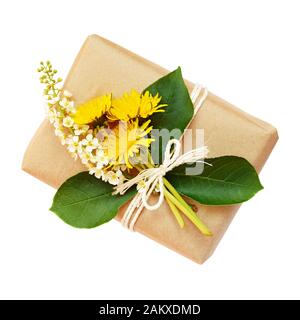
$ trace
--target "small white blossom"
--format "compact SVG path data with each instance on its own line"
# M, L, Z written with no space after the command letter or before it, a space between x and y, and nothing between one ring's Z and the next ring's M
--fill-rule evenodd
M75 129L74 132L75 135L78 136L79 136L83 133L82 130L78 129Z
M66 143L66 136L64 132L60 128L56 128L55 130L55 134L60 140L62 145L65 145Z
M72 127L74 123L74 120L69 116L68 116L64 118L63 121L63 126L67 127L68 128Z
M126 171L127 170L127 166L124 164L120 164L122 165L118 165L114 167L116 170L120 169L122 171Z
M106 166L109 162L109 161L108 157L107 157L102 149L98 149L96 153L95 159L95 163L96 162L102 165L102 166Z
M113 185L118 185L123 179L123 175L121 171L119 170L115 171L109 171L107 174L108 182Z
M54 105L58 103L60 99L59 97L53 97L49 100L47 100L47 103L50 105Z
M79 159L78 158L78 154L76 153L70 153L72 158L75 160Z
M61 123L59 119L57 118L55 118L53 125L55 129L62 129Z
M71 98L72 96L72 95L68 90L64 90L63 95L68 98Z
M55 109L49 109L47 113L47 116L51 124L53 124L57 118L57 113Z
M89 173L92 175L96 175L94 176L99 179L102 177L103 172L102 168L104 167L102 166L97 164L97 166L90 169Z
M99 146L99 142L97 138L93 138L95 137L90 133L86 136L86 138L82 140L82 143L85 147L86 145L86 150L89 152L91 152Z
M59 105L69 113L74 113L76 110L74 106L74 102L65 97L64 97L59 101Z
M102 174L102 180L105 182L109 181L108 180L108 176L109 178L108 173L108 172L103 171Z
M66 141L67 145L68 145L67 149L72 153L79 153L79 155L82 151L81 145L78 136L70 136Z
M89 126L87 125L82 125L74 124L73 129L74 127L74 134L78 136L80 136L82 134L87 132L89 128Z
M90 151L89 153L86 149L80 154L79 155L81 160L83 164L87 165L90 162L94 163L94 156Z

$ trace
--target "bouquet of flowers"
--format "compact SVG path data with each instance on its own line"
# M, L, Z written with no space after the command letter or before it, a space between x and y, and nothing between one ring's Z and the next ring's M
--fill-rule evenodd
M190 96L183 79L180 68L159 79L140 93L134 89L120 97L116 97L110 92L75 105L73 95L61 86L62 79L57 77L57 72L49 61L40 63L38 70L41 74L40 80L44 87L48 119L53 125L55 134L67 149L74 160L80 160L88 170L71 177L63 183L55 195L51 209L63 220L74 227L89 228L99 226L115 217L120 207L130 201L123 218L123 224L132 230L144 207L154 211L166 200L180 228L184 227L184 216L191 221L200 232L206 236L211 236L212 232L203 222L188 200L190 198L204 205L229 205L247 201L263 188L255 170L246 159L232 155L207 159L208 149L205 145L181 154L181 138L193 117L195 112L194 103L202 93L197 106L200 108L208 93L205 88L197 87Z

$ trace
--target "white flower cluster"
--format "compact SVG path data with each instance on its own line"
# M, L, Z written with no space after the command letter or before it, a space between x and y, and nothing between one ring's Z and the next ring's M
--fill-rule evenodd
M49 120L55 129L55 134L60 140L62 145L66 145L67 149L75 160L79 158L83 164L87 166L89 172L97 178L109 183L113 185L117 185L124 181L123 168L109 165L109 160L103 147L100 140L96 136L97 133L92 130L88 125L79 125L74 123L73 116L76 111L76 108L70 92L66 90L63 90L58 87L58 82L61 82L61 78L56 80L53 77L57 70L52 70L51 62L42 63L38 71L43 73L40 81L46 85L46 89L44 90L44 94L47 103L46 108L46 113Z

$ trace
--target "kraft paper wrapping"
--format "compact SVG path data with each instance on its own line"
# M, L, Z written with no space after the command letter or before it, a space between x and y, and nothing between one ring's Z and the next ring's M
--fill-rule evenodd
M87 38L77 57L65 82L65 88L72 93L76 103L81 103L93 97L110 92L117 96L133 88L141 91L151 83L167 73L165 69L144 59L117 45L96 35L92 35ZM262 168L273 148L278 138L276 129L269 124L251 116L240 110L209 92L209 94L203 105L190 125L192 129L201 128L205 129L205 143L210 149L209 157L228 155L242 156L252 163L259 172ZM189 199L188 203L193 203L197 208L197 213L213 233L213 237L205 237L185 218L185 228L181 230L165 202L157 211L149 211L145 209L136 224L135 230L193 260L198 263L203 263L213 252L240 206L203 206ZM55 136L52 126L45 120L40 126L29 145L23 160L23 170L52 186L57 189L66 179L75 174L86 169L79 161L74 161ZM116 218L120 220L125 209L125 204ZM188 90L192 90L193 84L187 81Z

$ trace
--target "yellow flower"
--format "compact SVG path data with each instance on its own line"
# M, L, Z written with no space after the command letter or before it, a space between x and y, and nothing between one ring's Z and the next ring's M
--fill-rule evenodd
M121 98L112 100L112 106L109 110L108 115L109 120L117 120L128 121L135 118L139 117L146 118L156 112L165 112L162 108L166 106L166 104L159 104L162 98L157 94L153 96L147 91L143 94L139 94L137 91L133 90L129 93L125 93Z
M148 149L151 143L155 139L147 138L147 136L153 128L149 126L150 120L147 121L140 126L138 123L138 119L127 122L120 121L116 127L108 134L104 142L104 145L106 149L108 158L110 159L112 165L120 165L125 164L129 169L134 168L129 159L134 157L140 153L141 149Z
M73 117L74 122L81 125L85 124L89 124L93 122L98 120L101 116L107 112L111 106L111 95L102 95L104 96L94 98L79 106L77 108L76 112Z

